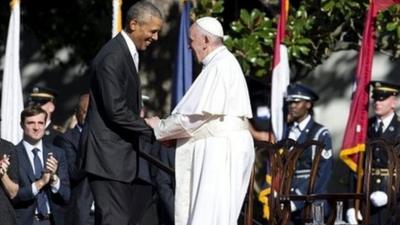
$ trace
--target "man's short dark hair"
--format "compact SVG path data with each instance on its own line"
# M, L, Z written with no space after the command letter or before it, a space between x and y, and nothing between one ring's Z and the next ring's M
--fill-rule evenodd
M127 31L129 31L129 25L130 21L134 19L138 21L140 23L144 23L149 15L152 16L162 19L163 19L163 17L161 11L153 4L147 1L143 0L138 2L137 2L128 9L126 19L126 23L125 21Z
M45 116L45 121L47 120L47 116L48 116L46 111L44 110L39 106L33 105L34 106L29 106L24 109L21 113L21 123L23 123L27 117L30 117L35 116L40 114L44 114Z

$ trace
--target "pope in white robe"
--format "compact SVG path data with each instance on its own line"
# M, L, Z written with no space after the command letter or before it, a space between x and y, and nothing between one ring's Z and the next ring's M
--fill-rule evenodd
M239 63L223 44L223 32L221 24L215 19L210 17L204 17L196 21L189 30L190 46L194 52L198 61L204 65L200 74L168 118L160 120L157 116L146 120L149 125L153 127L157 140L177 140L176 157L175 225L236 225L248 186L254 160L254 146L252 137L249 131L248 119L252 117L249 95L244 76Z

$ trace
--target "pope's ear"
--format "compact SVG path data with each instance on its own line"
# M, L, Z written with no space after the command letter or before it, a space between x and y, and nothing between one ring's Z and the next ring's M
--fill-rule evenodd
M206 35L204 35L204 43L206 43L206 44L210 43L210 38Z

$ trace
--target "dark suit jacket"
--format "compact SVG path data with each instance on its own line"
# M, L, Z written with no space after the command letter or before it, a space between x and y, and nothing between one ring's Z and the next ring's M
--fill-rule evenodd
M16 209L17 220L17 224L22 225L29 225L33 224L33 217L35 213L36 205L36 196L33 195L31 186L36 180L33 169L30 162L24 146L21 141L17 146L17 154L19 162L19 189L17 195L13 200L15 211ZM62 207L69 201L70 195L69 181L67 164L64 152L57 147L43 142L43 156L47 156L48 152L52 152L54 157L58 160L58 169L57 174L60 180L60 188L57 193L53 193L50 188L50 184L43 188L48 196L50 210L54 218L56 225L64 225L64 215Z
M141 105L141 96L140 81L127 45L122 35L119 34L107 43L100 51L95 58L91 66L90 91L90 101L86 121L82 135L82 153L83 155L81 165L87 172L104 178L124 182L130 182L134 180L142 169L148 170L148 166L143 165L144 161L139 162L139 158L137 152L141 150L141 142L150 137L152 131L139 116Z
M81 133L77 126L67 131L63 134L55 137L53 144L63 149L66 155L68 166L68 171L70 180L71 188L71 197L70 202L66 208L66 224L75 225L88 225L88 221L90 220L90 211L93 200L93 197L90 189L88 180L85 172L77 168L77 157L80 151L79 149L79 145Z

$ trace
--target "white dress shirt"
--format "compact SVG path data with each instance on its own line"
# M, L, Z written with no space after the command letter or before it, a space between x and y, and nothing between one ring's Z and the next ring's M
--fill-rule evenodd
M134 62L136 68L136 72L138 72L139 66L139 55L137 51L136 47L133 41L132 40L124 30L122 30L121 33L126 42L128 46L128 48Z

